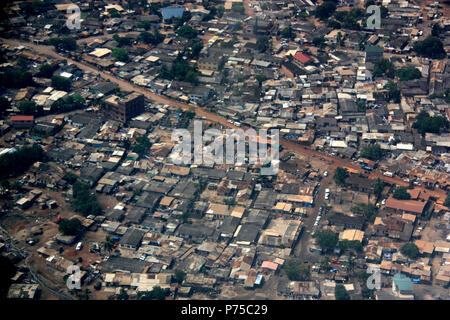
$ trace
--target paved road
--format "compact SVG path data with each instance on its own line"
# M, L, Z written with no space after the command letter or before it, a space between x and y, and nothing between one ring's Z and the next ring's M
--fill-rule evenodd
M238 127L230 123L223 117L208 111L196 105L184 103L153 92L145 88L133 84L125 80L119 78L108 72L98 70L93 66L89 64L73 60L56 53L51 46L38 45L23 41L12 39L6 39L0 38L3 42L13 46L17 46L21 45L42 55L46 55L53 58L61 60L66 60L74 64L82 70L91 72L99 75L104 79L117 83L121 89L128 91L133 91L141 93L148 98L160 104L167 104L180 107L184 110L194 109L195 113L199 116L220 124L225 128L238 129ZM312 157L316 157L329 163L332 168L341 167L346 168L352 172L365 174L364 170L358 165L350 161L324 154L292 141L280 138L280 144L285 149L307 155ZM371 178L379 178L388 183L407 186L408 184L401 179L386 177L379 171L375 171L371 173Z
M314 224L319 212L319 208L323 205L327 205L326 200L324 200L325 194L325 189L330 185L332 178L330 174L326 177L323 177L317 190L315 197L315 204L308 216L308 217L302 219L303 223L304 230L302 235L296 245L294 249L295 256L299 257L302 261L307 261L311 255L308 250L310 239L311 241L311 234L314 229ZM325 215L323 211L322 215L322 219L324 219Z

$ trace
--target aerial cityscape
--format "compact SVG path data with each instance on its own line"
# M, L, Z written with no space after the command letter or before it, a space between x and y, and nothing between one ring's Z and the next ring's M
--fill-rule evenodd
M450 266L450 1L418 0L106 0L2 1L0 34L0 300L450 300Z

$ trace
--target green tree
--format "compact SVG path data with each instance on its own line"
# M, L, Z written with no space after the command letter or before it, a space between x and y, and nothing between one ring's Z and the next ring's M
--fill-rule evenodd
M389 78L394 78L396 72L394 64L387 59L382 58L382 59L377 60L375 63L373 74L374 77L381 77L386 76Z
M2 116L6 113L8 108L10 107L10 103L8 99L2 96L0 98L0 116Z
M153 291L138 292L137 298L139 299L137 300L164 300L166 295L165 291L160 287L159 286L155 286L152 290Z
M414 67L405 67L407 68L403 68L399 69L397 73L399 77L400 81L405 81L417 79L420 79L422 75L419 69L418 69Z
M71 82L69 79L59 76L52 76L51 80L51 84L54 89L69 92L71 88Z
M83 183L79 182L75 182L72 188L73 190L73 194L74 200L72 204L75 210L85 216L91 215L91 214L95 215L99 215L102 213L102 209L97 200L96 196L89 191L89 186Z
M184 281L186 274L186 273L181 270L176 269L174 274L175 280L178 284L180 284Z
M0 179L2 179L21 174L31 166L34 162L44 160L45 153L39 145L35 144L26 146L19 148L16 152L8 153L0 155ZM17 184L13 182L13 186L17 186Z
M40 77L48 78L51 78L54 72L55 68L52 66L48 64L43 64L42 66L41 64L38 75Z
M266 36L259 36L257 39L256 46L258 50L262 53L266 52L266 51L269 47L269 38Z
M320 19L323 20L324 20L332 16L336 9L336 3L335 3L331 1L325 1L324 3L316 7L315 13L315 17Z
M133 149L133 151L137 153L141 156L145 155L149 151L152 144L146 136L141 136L136 139L136 143L137 142Z
M120 293L116 295L116 299L119 300L127 300L129 299L129 295L128 294L123 287L122 289L121 287L120 292Z
M177 29L177 35L178 35L187 39L193 39L197 37L198 33L198 31L189 25L184 25Z
M110 237L108 235L105 240L104 247L105 250L110 253L114 248L115 241Z
M373 191L376 196L377 194L377 197L381 197L380 196L384 188L384 182L379 178L377 178L372 184Z
M317 37L313 38L312 43L313 41L313 45L322 49L325 47L325 37L323 36L319 36L321 37Z
M132 39L128 37L124 36L125 37L121 37L117 34L116 33L113 37L113 41L114 39L118 44L119 47L127 46L131 45L132 41Z
M82 225L80 221L76 218L71 218L73 219L62 219L59 221L59 225L58 227L59 231L65 235L77 236L81 234L82 232Z
M43 111L43 110L42 106L36 104L35 102L31 101L21 101L18 107L19 111L21 114L30 115L40 115Z
M53 38L49 40L49 45L50 45L54 46L56 50L60 50L73 51L77 49L77 44L75 39L71 37L63 37L61 38Z
M289 26L283 29L280 34L282 38L291 39L295 39L295 33L294 33L291 25L289 25Z
M426 40L416 42L413 46L413 50L419 55L430 58L435 59L441 59L446 57L446 53L442 42L440 39L435 37L430 36L425 39Z
M449 129L449 121L445 117L438 115L434 116L430 116L426 111L423 110L417 115L416 120L412 126L412 128L417 129L419 133L423 135L428 132L433 133L439 133L443 129Z
M348 170L345 168L337 167L339 168L336 168L333 178L337 185L344 185L345 183L345 181L349 175Z
M439 37L444 30L439 23L434 23L432 29L432 33L431 33L433 37Z
M385 86L384 88L389 90L388 93L388 101L394 100L392 101L395 103L400 103L401 101L401 91L398 89L397 84L391 81L389 81Z
M450 207L450 193L448 193L444 203L444 206Z
M314 235L316 239L319 246L324 250L331 250L335 248L338 243L338 234L333 232L333 231L326 229L325 230L321 230Z
M108 11L110 15L111 18L120 18L121 16L117 9L113 8L109 9L108 10Z
M398 187L394 190L393 195L393 196L395 199L402 200L408 200L412 197L411 196L407 191L407 188L405 187Z
M381 145L376 144L374 145L370 145L363 148L361 152L361 157L366 158L372 160L379 160L382 158L383 154L383 152L380 146Z
M164 41L165 37L164 35L160 33L156 28L153 32L154 33L145 32L141 32L140 36L139 34L139 39L143 42L147 44L150 44L155 45L155 46Z
M335 289L335 296L336 300L350 300L350 296L346 289L345 289L344 285L340 284L336 284Z
M303 264L299 258L291 257L286 260L284 267L283 267L286 274L291 281L305 281L309 279L310 277L310 272L309 267Z
M420 254L418 247L413 243L406 243L400 248L400 252L404 255L413 260L417 259Z
M123 48L114 48L111 54L112 57L120 61L125 62L129 61L129 56L127 50Z

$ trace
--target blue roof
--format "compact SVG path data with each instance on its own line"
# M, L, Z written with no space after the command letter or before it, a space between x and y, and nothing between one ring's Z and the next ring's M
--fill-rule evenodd
M164 20L166 20L170 19L174 17L181 17L183 14L185 10L185 8L183 7L165 7L167 8L162 8L162 15Z
M395 284L398 288L399 290L404 291L412 291L413 289L412 281L406 275L399 273L398 273L394 275L393 279Z

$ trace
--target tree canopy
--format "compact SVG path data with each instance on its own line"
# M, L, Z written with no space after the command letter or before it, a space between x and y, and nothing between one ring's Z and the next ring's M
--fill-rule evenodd
M335 3L331 1L325 1L324 3L318 6L317 7L315 11L315 17L320 19L324 20L332 16L333 14L336 10L336 3Z
M361 151L361 157L366 158L372 160L378 160L382 158L383 154L383 152L380 146L381 145L376 144L375 145L371 145L364 147Z
M177 35L189 39L193 39L197 37L198 33L198 31L189 25L184 25L177 29Z
M425 40L416 42L413 46L413 50L418 54L422 56L434 59L441 59L446 57L446 54L442 41L438 38L432 36L428 36Z
M333 178L336 183L336 184L341 185L345 184L345 181L346 179L349 175L348 170L345 168L337 167L339 168L336 168Z
M406 243L400 248L400 252L404 255L411 259L417 259L420 254L418 247L413 243Z
M310 271L308 267L309 266L304 265L299 258L292 257L288 259L287 259L284 266L284 270L290 281L304 281L309 279L310 275Z
M81 234L82 232L82 225L80 221L76 218L71 218L73 219L62 219L59 221L59 225L58 227L59 231L65 235L77 236Z
M22 173L31 165L37 161L41 161L44 157L44 152L40 146L36 144L29 146L25 146L19 149L15 152L10 153L6 153L0 156L0 178L6 178L10 176L15 176Z
M439 133L443 129L449 129L449 121L445 117L438 115L434 116L430 116L426 111L422 110L417 116L412 128L417 129L419 133L424 134L428 132L431 133Z
M417 79L420 79L422 75L419 69L418 69L414 67L405 67L407 68L403 68L399 69L397 73L400 80L401 81L405 81Z
M85 216L87 216L91 214L96 215L100 215L102 212L101 206L99 204L95 195L90 192L89 186L83 183L79 182L75 182L73 186L73 194L74 200L72 204L75 210Z
M379 77L386 76L390 78L394 78L396 72L395 71L395 67L393 63L387 59L382 58L382 59L377 60L375 63L373 74L374 77Z
M51 81L52 87L57 90L61 90L64 91L69 92L71 88L71 83L70 79L65 78L61 76L59 76L55 75L57 76L52 76Z
M122 48L114 48L111 54L111 56L120 61L125 62L129 61L129 57L128 52L126 49Z
M338 243L339 238L337 233L335 233L330 230L326 229L318 232L313 236L317 239L317 241L318 245L324 250L330 250L335 248Z
M397 187L394 191L393 196L395 199L402 200L408 200L412 197L411 196L407 191L407 188L405 187Z
M350 296L346 289L345 289L344 285L340 284L336 284L335 289L335 296L336 300L350 300Z

